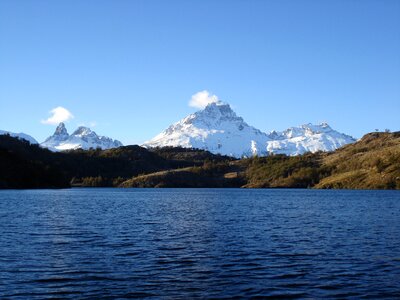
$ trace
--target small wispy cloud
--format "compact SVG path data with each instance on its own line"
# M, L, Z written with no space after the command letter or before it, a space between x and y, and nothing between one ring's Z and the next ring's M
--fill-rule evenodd
M51 115L50 117L45 120L41 120L41 124L57 125L61 122L64 122L74 118L74 117L71 112L67 109L63 107L60 106L53 109L49 112Z
M220 101L216 95L211 94L206 90L204 90L192 95L190 102L189 100L189 106L197 108L203 108L207 106L208 104L212 103L216 103L220 102Z

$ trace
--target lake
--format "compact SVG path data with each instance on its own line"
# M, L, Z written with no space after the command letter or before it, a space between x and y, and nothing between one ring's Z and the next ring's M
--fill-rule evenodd
M137 297L185 299L192 298L252 297L271 298L400 298L400 191L299 190L197 189L69 189L65 190L48 190L0 191L0 298L27 299L65 298L78 299L92 298L101 299Z

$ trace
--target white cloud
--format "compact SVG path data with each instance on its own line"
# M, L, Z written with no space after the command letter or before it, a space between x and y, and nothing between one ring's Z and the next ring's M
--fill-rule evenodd
M49 112L51 115L48 119L44 120L41 120L41 123L46 124L54 125L58 125L60 122L64 122L74 118L74 117L70 111L63 107L60 106L53 109Z
M208 104L212 103L216 103L220 102L220 101L216 95L211 94L206 90L204 90L192 95L191 99L189 102L189 106L197 108L203 108L207 106Z

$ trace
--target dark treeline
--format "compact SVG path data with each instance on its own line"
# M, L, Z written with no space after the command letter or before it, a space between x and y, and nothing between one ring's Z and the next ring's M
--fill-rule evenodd
M77 150L62 152L52 152L37 145L33 145L26 141L11 137L7 135L0 135L0 188L50 188L76 186L117 186L124 181L141 174L146 174L164 170L176 169L203 165L205 160L214 162L231 161L232 158L212 154L206 151L181 148L168 148L148 150L139 146L127 146L105 150L96 149L86 150Z

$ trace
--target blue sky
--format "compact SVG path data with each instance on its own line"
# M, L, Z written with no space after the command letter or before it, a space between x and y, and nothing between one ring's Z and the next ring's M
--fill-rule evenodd
M124 144L139 143L151 138L172 123L195 111L188 103L194 93L205 90L231 105L248 123L262 130L282 130L288 127L310 122L314 123L326 121L335 129L358 137L377 128L382 129L400 130L400 1L375 0L313 1L291 0L170 1L134 0L84 1L0 0L0 129L27 133L42 141L55 130L55 125L43 123L50 116L49 111L59 107L66 108L74 117L65 123L70 132L81 124L92 125L97 133L120 139Z

